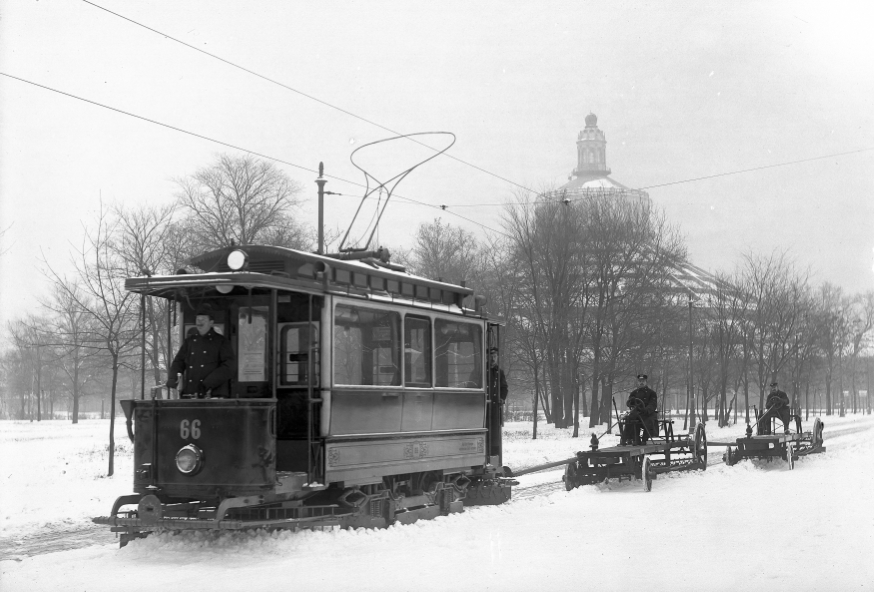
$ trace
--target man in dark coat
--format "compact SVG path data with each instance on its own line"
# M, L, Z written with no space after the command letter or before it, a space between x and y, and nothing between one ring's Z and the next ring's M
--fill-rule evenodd
M490 451L490 455L498 457L501 453L501 442L502 410L508 394L508 387L504 372L498 365L498 347L491 347L489 351L489 364L487 374L487 393L489 405L489 411Z
M631 392L626 404L629 409L625 419L624 426L621 436L620 445L640 444L645 442L649 437L657 435L657 395L655 391L647 386L647 374L637 375L638 387Z
M167 382L167 387L176 388L178 374L184 372L184 381L180 398L229 397L228 383L233 373L234 356L232 347L228 339L213 328L214 318L211 312L198 311L195 320L195 331L186 337L171 365Z
M775 416L782 421L784 429L784 434L789 434L789 426L790 404L788 395L783 391L778 389L778 383L776 380L770 384L771 390L766 401L766 406L765 411L760 418L757 426L759 435L767 435L771 434L771 418Z

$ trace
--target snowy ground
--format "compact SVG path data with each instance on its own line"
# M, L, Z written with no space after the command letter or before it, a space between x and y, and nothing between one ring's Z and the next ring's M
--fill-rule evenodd
M784 463L743 462L731 468L720 463L722 448L712 448L708 471L660 475L649 494L637 482L583 487L567 493L560 482L562 469L522 476L511 504L469 509L465 513L383 530L318 532L161 535L135 541L122 550L104 528L90 525L90 517L107 514L116 496L130 492L131 472L130 446L121 420L117 424L116 476L105 478L107 421L89 420L74 426L66 422L0 422L0 588L5 592L48 590L102 591L179 589L188 591L341 590L367 591L476 589L509 591L598 589L603 590L866 590L874 587L874 416L824 418L827 452L801 459L790 472ZM569 431L540 425L538 441L530 441L530 423L505 426L506 464L515 469L569 457L588 446L588 429L572 440ZM727 441L743 434L743 424L717 430L708 422L709 440ZM53 534L63 543L35 550L27 541ZM82 548L45 553L67 545Z

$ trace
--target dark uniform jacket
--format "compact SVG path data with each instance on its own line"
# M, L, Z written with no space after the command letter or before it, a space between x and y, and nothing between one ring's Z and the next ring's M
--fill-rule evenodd
M766 407L774 407L775 409L788 408L790 403L788 395L783 390L777 390L769 393L767 399Z
M213 396L229 396L228 382L232 376L233 370L234 354L229 340L212 328L203 336L196 332L186 338L171 365L167 383L171 388L176 386L176 375L184 371L184 381L181 394L202 394L211 389Z
M642 417L649 417L655 415L657 408L657 395L655 391L647 386L635 388L630 394L626 405L632 409L636 408L634 399L640 399L644 405L644 409L639 411Z
M496 366L489 366L488 371L488 391L491 401L495 403L504 403L508 394L508 385L503 370Z

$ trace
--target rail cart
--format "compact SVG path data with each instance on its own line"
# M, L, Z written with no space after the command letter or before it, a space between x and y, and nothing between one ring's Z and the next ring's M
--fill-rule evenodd
M673 431L673 420L659 420L660 434L649 438L643 443L600 448L597 435L592 435L590 450L577 452L575 457L525 469L512 473L514 477L551 467L565 465L563 480L568 491L580 486L604 482L611 479L624 480L640 479L646 491L651 491L653 481L659 473L678 471L706 469L707 459L707 442L704 424L697 424L693 434L675 435ZM620 434L623 425L620 420Z
M823 452L827 449L823 444L823 432L824 424L819 418L815 418L812 430L808 432L802 432L800 415L790 415L790 423L794 419L794 432L790 429L789 433L775 433L775 419L771 418L771 433L765 434L753 435L751 426L747 425L746 436L738 438L733 442L711 442L711 446L726 446L723 458L727 466L731 466L747 458L765 460L769 462L775 459L780 459L786 462L789 469L794 469L795 461L806 455Z

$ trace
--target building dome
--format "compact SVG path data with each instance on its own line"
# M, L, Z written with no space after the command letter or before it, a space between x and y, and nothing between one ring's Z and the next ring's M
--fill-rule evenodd
M648 200L650 196L644 191L629 188L610 177L611 171L607 165L606 154L606 135L597 127L597 117L593 112L585 117L585 128L579 132L577 140L577 166L572 172L568 182L553 192L548 192L547 197L567 196L573 198L592 197L599 196L624 197L640 200Z

